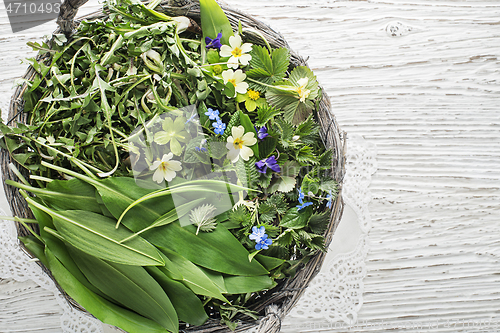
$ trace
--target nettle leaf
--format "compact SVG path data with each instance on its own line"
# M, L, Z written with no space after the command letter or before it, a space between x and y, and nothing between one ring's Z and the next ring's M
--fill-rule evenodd
M330 221L330 212L328 209L327 211L320 213L316 214L312 214L309 220L308 225L311 231L316 234L323 234L326 230Z
M318 162L317 158L314 154L313 149L309 146L305 146L296 151L296 159L300 164L304 165L313 164L313 165L318 164Z
M309 219L312 214L312 208L313 207L309 206L304 209L299 210L295 207L290 208L281 220L280 226L291 229L301 229L307 226Z
M260 107L257 111L257 121L255 122L256 126L260 127L264 126L271 120L282 113L283 112L269 105L264 105L266 106Z
M289 123L281 119L277 119L275 123L278 133L279 133L280 143L283 148L289 148L292 144L293 146L293 137L294 131L293 126Z
M277 191L286 193L292 191L295 187L296 181L296 177L300 170L300 166L297 162L293 161L288 161L280 168L282 169L281 173L275 175L277 179L273 183L270 188L271 193Z
M319 164L321 168L322 169L326 169L328 170L332 168L333 153L331 149L328 149L319 156Z
M274 152L276 147L277 143L278 140L272 137L269 136L259 143L259 155L262 159L266 158Z

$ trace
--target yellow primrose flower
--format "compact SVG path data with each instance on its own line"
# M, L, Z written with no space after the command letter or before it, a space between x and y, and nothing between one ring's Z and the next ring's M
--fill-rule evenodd
M254 132L249 132L245 133L245 130L243 126L233 126L231 130L232 135L227 138L227 142L226 146L229 150L227 156L233 163L237 162L240 156L247 162L254 154L253 150L248 146L252 146L257 143Z
M229 37L229 42L230 46L226 45L222 45L220 52L220 57L230 57L227 66L234 69L238 68L240 62L243 66L247 66L252 57L248 54L245 54L252 50L252 44L248 43L244 43L242 46L242 39L238 34L233 36Z
M222 77L224 81L224 85L230 82L234 85L236 94L237 93L244 94L247 92L248 87L248 83L244 82L246 78L246 74L242 72L242 70L237 69L239 70L234 71L231 69L229 69L223 72L222 73Z
M311 92L309 89L305 89L305 88L308 84L309 81L307 77L305 77L300 79L296 82L300 85L296 89L297 93L298 93L300 98L300 102L305 102L306 98L308 98Z
M236 98L237 103L245 102L245 106L247 110L251 112L255 110L257 106L261 107L266 104L266 102L265 98L260 97L260 92L249 89L246 94L238 94Z
M161 160L155 161L150 167L150 171L156 170L153 175L153 181L154 181L160 184L165 180L169 182L176 177L176 171L182 170L181 161L171 160L174 154L170 153L168 154L164 154Z

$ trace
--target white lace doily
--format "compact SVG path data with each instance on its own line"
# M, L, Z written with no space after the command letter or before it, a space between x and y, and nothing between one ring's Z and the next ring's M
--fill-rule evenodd
M367 235L371 225L369 206L371 195L369 188L372 174L376 172L376 149L375 145L368 143L360 135L348 136L346 153L347 163L343 189L343 197L345 204L343 217L335 233L327 256L320 272L313 280L308 288L297 304L283 322L282 332L297 332L297 328L302 325L305 330L308 324L313 329L315 325L325 321L329 323L341 322L351 325L357 321L357 314L363 303L363 280L366 275L366 268L365 261L368 249L367 242Z
M370 215L367 207L371 199L368 189L371 177L375 170L375 149L358 136L348 137L346 174L343 191L343 197L346 204L343 218L336 232L327 257L321 271L290 314L283 323L283 332L287 331L288 323L301 318L328 320L329 322L340 321L351 324L356 321L357 314L363 302L363 279L366 274L365 259L367 250L366 235L370 226ZM42 269L23 252L18 242L14 222L0 221L0 279L13 279L20 282L31 280L54 295L61 309L61 330L65 333L103 333L106 326L96 319L71 307L60 293L51 279L43 273ZM357 221L357 223L344 223L347 221ZM27 307L33 303L26 302ZM0 215L6 215L1 210Z

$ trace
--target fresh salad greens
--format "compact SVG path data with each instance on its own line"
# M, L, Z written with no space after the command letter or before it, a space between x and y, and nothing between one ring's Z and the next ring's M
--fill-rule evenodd
M12 163L12 168L19 176L19 182L8 180L5 184L19 188L33 214L34 220L15 218L33 233L21 239L25 245L50 271L61 287L74 299L100 320L131 332L179 332L179 324L201 325L211 316L234 330L240 318L255 320L260 315L248 309L260 298L259 292L272 289L280 280L289 278L318 251L324 250L324 233L330 221L330 210L337 193L337 184L332 178L332 153L320 140L316 108L322 92L310 68L291 65L289 49L271 47L263 38L260 46L249 43L240 29L233 31L228 19L214 0L200 0L201 20L197 22L186 17L172 17L156 8L158 1L147 4L131 0L116 0L105 3L108 14L101 20L83 21L73 36L55 35L51 42L29 44L40 53L38 58L28 60L36 72L23 95L27 122L10 125L1 124L1 146L8 150L13 161L30 173L28 181ZM29 223L38 223L37 233Z

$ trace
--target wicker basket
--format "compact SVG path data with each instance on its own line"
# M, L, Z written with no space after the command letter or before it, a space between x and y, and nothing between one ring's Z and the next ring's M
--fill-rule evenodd
M310 282L319 271L326 253L318 253L291 279L287 279L283 281L270 291L263 292L257 303L253 304L249 307L264 316L257 322L242 321L235 331L240 332L250 329L260 333L272 333L280 331L281 321L296 303ZM342 191L342 183L345 171L344 136L340 130L331 109L328 97L325 93L317 111L318 119L321 129L320 134L324 144L328 148L333 148L333 177L339 184L339 194L332 206L330 223L325 235L327 246L331 241L333 234L339 222L343 212ZM270 27L248 15L230 8L226 5L221 4L235 31L240 20L243 27L254 29L262 33L273 47L284 47L290 49L284 38ZM105 18L106 14L100 11L93 13L74 21L78 8L88 0L65 0L61 7L61 11L57 21L60 27L55 33L63 33L70 35L81 20L92 20ZM172 16L183 15L191 18L199 22L200 11L198 1L192 0L164 0L156 9L161 10ZM5 186L5 191L12 213L16 216L24 218L32 218L31 213L25 201L16 188L9 186ZM25 123L27 116L23 111L23 95L27 88L25 85L17 88L11 100L9 112L9 123ZM179 332L232 332L225 326L220 325L216 319L210 319L202 326L191 327L181 324ZM0 156L3 178L4 182L7 179L17 180L16 176L8 167L9 163L15 163L6 150L1 150ZM296 66L307 66L305 60L291 51L291 63ZM30 233L20 224L16 224L19 236L24 236ZM29 67L23 78L32 79L35 74L34 68ZM250 34L244 36L249 41L259 44L260 39ZM61 290L71 304L80 310L85 311L73 300ZM47 274L51 274L43 265L39 263ZM35 231L38 225L32 225Z

